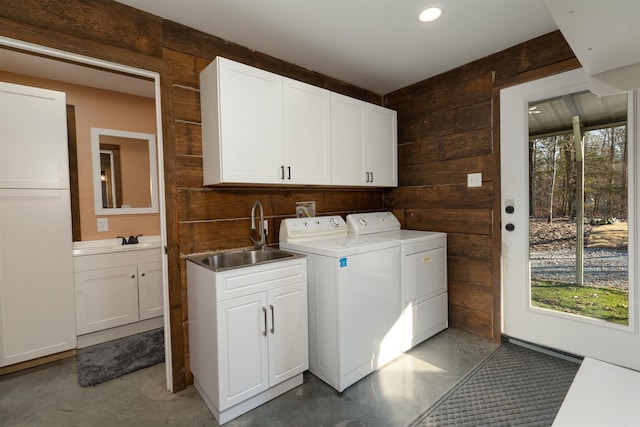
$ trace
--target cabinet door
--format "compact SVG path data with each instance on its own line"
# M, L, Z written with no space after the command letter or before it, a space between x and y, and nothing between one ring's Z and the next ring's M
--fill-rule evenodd
M138 288L139 310L139 316L140 320L150 319L155 317L162 316L164 311L164 302L162 284L162 266L161 262L154 262L152 263L143 263L138 265Z
M16 190L0 189L0 367L76 348L76 329L74 299L70 201L68 190Z
M77 318L78 334L84 334L139 321L138 308L138 296L137 265L126 266L79 272L75 273Z
M0 116L2 123L0 127L0 188L69 188L65 93L0 82Z
M284 78L283 97L284 154L283 177L285 183L304 184L330 184L331 152L330 94L327 90L289 79Z
M219 363L220 411L224 410L257 394L269 388L268 375L267 331L266 293L261 293L237 298L218 303Z
M366 106L364 102L337 94L331 93L331 137L332 185L365 185L364 145L365 141L365 116Z
M367 105L366 120L365 154L366 160L366 169L370 174L369 185L378 186L394 187L397 186L397 114L395 111L374 105Z
M217 58L219 75L217 88L219 107L216 117L207 107L208 103L217 102L206 88L217 82L202 83L201 99L203 104L203 155L207 156L211 150L219 151L221 157L219 165L222 181L244 183L280 183L280 168L283 164L282 97L282 77L271 73L221 58ZM219 120L219 135L209 135L210 126L205 126L212 120Z
M269 379L271 387L294 376L308 369L308 340L307 291L306 284L298 284L278 288L268 292L269 348Z

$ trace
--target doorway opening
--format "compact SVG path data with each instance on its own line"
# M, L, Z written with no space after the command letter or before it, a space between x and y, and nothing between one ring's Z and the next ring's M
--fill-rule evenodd
M166 387L169 391L173 391L171 340L168 299L168 281L166 249L167 245L166 220L164 189L164 169L160 88L160 76L158 72L151 71L102 60L0 36L0 70L7 72L94 88L151 98L154 107L156 144L157 144L158 204L160 220L160 244L162 248L161 264L163 309ZM74 242L79 234L79 230L73 230Z

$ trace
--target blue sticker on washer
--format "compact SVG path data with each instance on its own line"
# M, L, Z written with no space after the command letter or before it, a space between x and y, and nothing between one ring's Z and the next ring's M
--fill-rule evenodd
M339 259L340 267L341 268L346 267L347 265L347 258L341 258Z

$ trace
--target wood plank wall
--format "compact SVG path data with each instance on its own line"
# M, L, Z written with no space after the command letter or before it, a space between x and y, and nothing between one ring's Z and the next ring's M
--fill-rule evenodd
M172 365L174 390L179 391L192 382L189 370L188 339L188 311L186 295L185 257L189 254L252 246L249 237L250 208L256 199L263 203L270 230L268 243L277 246L280 220L295 213L295 201L315 200L318 214L348 214L353 212L383 209L383 191L379 189L354 189L307 187L251 187L203 188L202 183L199 72L219 55L369 102L381 104L382 96L309 70L108 0L60 0L53 2L34 0L0 0L0 35L46 46L159 72L161 80L166 208L167 216L170 316L172 344Z
M385 190L385 209L391 209L406 228L447 232L448 237L449 325L494 340L499 340L501 332L500 265L500 220L499 89L580 67L559 30L386 95L384 105L398 111L399 152L399 188ZM482 172L483 182L481 188L466 188L467 174Z

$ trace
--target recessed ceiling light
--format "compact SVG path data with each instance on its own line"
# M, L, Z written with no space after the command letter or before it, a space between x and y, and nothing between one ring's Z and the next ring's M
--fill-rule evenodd
M424 9L419 15L419 20L423 22L431 22L437 19L441 16L442 12L441 8L435 7L431 7Z

